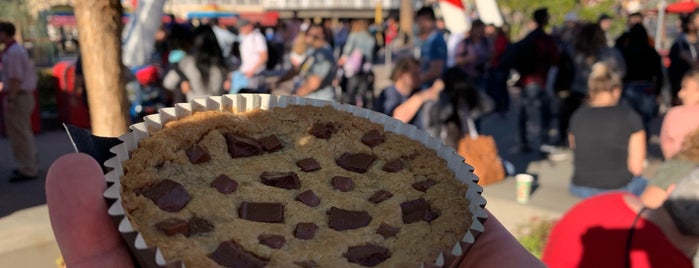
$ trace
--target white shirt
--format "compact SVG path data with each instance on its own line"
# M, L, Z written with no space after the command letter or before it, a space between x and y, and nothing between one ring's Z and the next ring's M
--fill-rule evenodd
M21 81L20 89L26 91L32 91L36 89L37 81L37 75L33 63L28 56L27 52L17 43L15 43L8 48L2 56L2 69L1 73L2 81L6 88L9 84L10 79L17 79Z
M220 48L221 48L224 59L230 57L231 52L233 44L236 40L236 35L231 32L218 26L213 26L212 29L215 35Z
M245 73L253 69L260 59L260 53L267 52L267 47L265 37L256 29L250 33L246 35L241 34L240 52L241 56L241 65L240 70ZM265 70L265 64L263 64L254 72L257 74Z

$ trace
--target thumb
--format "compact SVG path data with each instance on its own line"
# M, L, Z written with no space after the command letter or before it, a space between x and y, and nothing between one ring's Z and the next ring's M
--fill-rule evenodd
M67 267L132 267L132 262L127 249L114 224L107 213L107 206L102 196L104 190L106 186L101 168L93 158L85 154L74 153L62 156L54 162L48 170L46 182L46 194L49 214L53 231Z

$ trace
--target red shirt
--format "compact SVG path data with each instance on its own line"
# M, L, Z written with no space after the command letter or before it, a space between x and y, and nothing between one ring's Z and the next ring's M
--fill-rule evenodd
M625 252L628 233L636 215L624 201L624 193L610 193L597 196L584 200L571 209L556 225L552 231L542 257L543 262L552 268L569 267L621 268L625 267ZM631 267L636 268L657 267L692 268L691 260L671 244L659 227L640 217L636 223L631 250Z

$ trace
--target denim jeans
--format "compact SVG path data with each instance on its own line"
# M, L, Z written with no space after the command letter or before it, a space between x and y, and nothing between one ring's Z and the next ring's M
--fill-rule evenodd
M624 87L621 103L635 110L641 117L648 137L648 123L657 113L658 105L656 101L656 96L654 92L654 84L649 82L628 82Z
M648 180L642 177L634 177L626 186L616 189L605 189L595 188L583 186L579 186L571 183L569 188L569 192L574 195L583 198L587 198L596 195L608 192L619 191L629 192L639 197L643 192L648 184Z
M545 91L542 86L536 83L529 83L521 89L521 107L519 117L519 137L522 146L538 146L549 142L549 135L551 116L551 103L549 95ZM538 138L539 142L535 142Z

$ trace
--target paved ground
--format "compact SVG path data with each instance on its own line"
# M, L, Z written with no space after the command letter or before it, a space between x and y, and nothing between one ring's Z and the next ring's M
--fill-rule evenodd
M59 254L51 229L45 204L44 185L44 175L51 162L59 156L72 150L64 131L54 128L36 136L41 158L42 179L20 184L8 184L7 180L13 167L9 144L6 138L0 138L0 238L0 267L55 267L55 261ZM514 163L518 173L526 172L537 176L539 186L533 194L528 205L522 205L515 202L515 184L513 179L509 178L502 182L486 187L483 194L488 201L487 207L499 218L508 229L516 235L520 235L522 226L534 218L556 219L579 200L568 194L567 187L572 171L571 158L561 161L542 160L538 154L522 154L517 151L516 130L516 113L512 112L504 117L491 116L482 121L483 134L493 135L498 143L501 156ZM386 69L382 66L376 66L377 85L379 89L388 84ZM658 162L658 150L656 145L650 149L651 153L649 168L646 173L651 175ZM654 122L655 130L660 122ZM515 98L514 106L518 105Z

